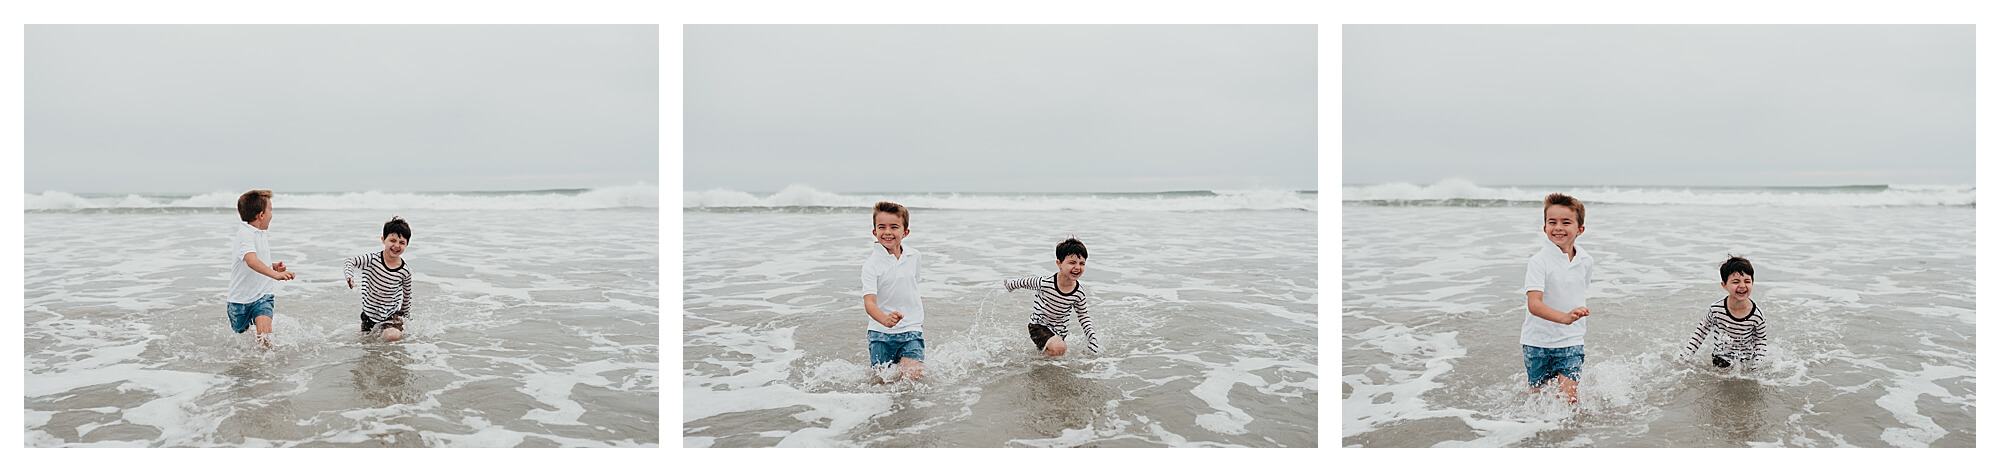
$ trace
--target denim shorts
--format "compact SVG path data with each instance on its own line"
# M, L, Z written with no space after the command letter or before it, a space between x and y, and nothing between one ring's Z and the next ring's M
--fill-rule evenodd
M913 331L901 333L890 334L869 330L867 334L868 346L871 367L880 368L904 358L921 362L924 358L924 344L921 331Z
M226 309L231 328L237 333L243 333L251 326L254 318L259 316L272 317L274 312L274 295L268 294L251 303L227 303Z
M1523 353L1530 386L1539 389L1544 383L1560 374L1572 380L1581 380L1580 369L1585 357L1582 345L1557 348L1545 348L1523 345Z

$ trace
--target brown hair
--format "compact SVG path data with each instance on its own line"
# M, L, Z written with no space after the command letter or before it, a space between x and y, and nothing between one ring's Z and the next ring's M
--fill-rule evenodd
M1583 203L1573 197L1559 193L1551 193L1544 199L1544 219L1546 219L1546 211L1549 206L1563 206L1568 207L1575 212L1578 226L1584 226L1585 207Z
M904 229L910 228L909 219L909 213L906 207L892 202L883 201L877 203L874 207L874 212L886 213L890 213L894 214L900 218Z
M268 210L273 193L269 190L251 190L241 195L237 202L237 208L240 218L246 223L254 221L258 214Z
M1754 268L1750 262L1745 258L1731 254L1730 256L1719 268L1722 282L1727 282L1730 275L1737 273L1741 273L1754 280Z

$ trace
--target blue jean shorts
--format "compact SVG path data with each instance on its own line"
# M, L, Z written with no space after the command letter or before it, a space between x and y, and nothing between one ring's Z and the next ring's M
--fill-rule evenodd
M259 316L272 317L274 312L274 295L267 294L252 303L227 303L227 314L232 329L237 333L244 333L252 324L254 318Z
M921 362L924 358L924 344L921 331L914 331L891 334L868 330L867 334L868 346L871 367L880 368L904 358Z
M1523 353L1530 387L1539 388L1545 383L1560 374L1573 380L1581 380L1581 366L1585 358L1582 345L1557 348L1545 348L1523 345Z

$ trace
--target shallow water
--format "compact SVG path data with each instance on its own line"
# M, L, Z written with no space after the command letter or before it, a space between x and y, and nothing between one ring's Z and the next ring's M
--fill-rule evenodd
M1063 447L1194 446L1317 446L1317 316L1316 211L914 211L908 244L924 253L925 378L917 382L870 383L858 276L871 242L866 207L857 211L684 211L683 386L683 442L690 447L835 446ZM1033 297L999 288L1003 278L1047 275L1055 270L1053 246L1072 233L1087 243L1092 255L1082 281L1093 296L1092 314L1106 352L1089 355L1073 322L1071 355L1051 360L1035 351L1025 332Z
M1520 291L1527 258L1537 249L1539 204L1493 207L1343 205L1342 446L1355 447L1469 446L1880 447L1972 447L1975 443L1974 212L1971 206L1839 207L1600 205L1589 207L1587 231L1577 240L1598 261L1588 300L1591 309L1579 409L1528 392L1518 341L1526 297ZM1749 373L1674 360L1706 306L1723 297L1716 268L1730 252L1748 257L1758 269L1754 295L1767 317L1771 367Z
M259 349L252 335L230 332L221 298L227 284L228 245L236 224L233 211L190 209L29 212L25 215L25 442L30 446L656 446L658 442L658 221L656 209L468 211L286 210L281 201L271 228L271 249L299 278L279 283L274 318L275 349ZM381 250L380 227L393 212L411 221L414 231L407 258L417 280L407 339L390 344L359 334L359 292L348 291L339 269L343 257Z

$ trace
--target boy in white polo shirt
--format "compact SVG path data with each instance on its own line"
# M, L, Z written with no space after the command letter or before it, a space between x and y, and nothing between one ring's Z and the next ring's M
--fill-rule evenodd
M273 217L272 192L268 190L251 190L239 196L237 207L242 224L236 226L231 251L231 272L225 297L228 320L234 333L243 333L254 324L258 343L264 347L271 347L272 323L274 308L275 281L291 280L296 276L281 262L266 262L276 258L269 248L267 233Z
M894 364L905 378L915 380L921 378L924 347L921 329L924 313L919 294L921 255L916 249L905 246L902 241L909 235L909 211L901 205L889 202L878 202L873 209L873 233L877 243L862 268L862 288L864 308L870 320L866 333L869 346L870 366L882 373Z
M1538 394L1544 383L1554 380L1570 404L1577 402L1577 385L1584 359L1583 342L1586 327L1585 318L1590 314L1585 297L1593 270L1593 258L1575 244L1575 239L1584 232L1584 205L1574 197L1552 192L1544 201L1543 232L1549 242L1530 258L1524 282L1528 313L1524 320L1520 336L1530 389Z

